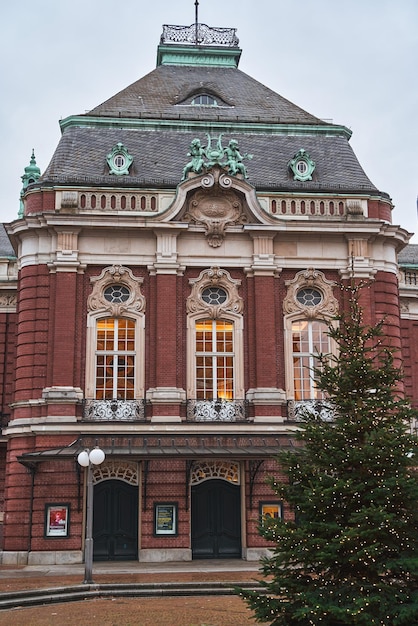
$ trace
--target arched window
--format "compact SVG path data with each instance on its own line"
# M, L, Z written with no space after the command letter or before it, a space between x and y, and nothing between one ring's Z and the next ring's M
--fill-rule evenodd
M232 401L244 399L243 367L243 302L237 291L241 281L233 280L228 272L217 267L213 267L207 270L203 270L198 278L190 280L191 293L187 300L188 348L187 398L197 400L215 400Z
M303 400L316 400L324 398L322 392L316 388L315 381L314 368L319 366L318 354L329 354L331 350L327 324L317 320L305 320L292 321L292 351L293 373L293 386L294 400L298 401Z
M102 318L97 320L96 325L95 377L95 399L101 400L108 399L131 400L135 399L136 338L135 336L136 326L135 320L122 318Z
M99 276L92 277L93 289L88 299L86 367L86 377L85 398L97 400L136 400L144 398L145 336L145 299L141 292L142 278L135 277L130 269L119 265L104 268Z
M235 399L235 382L234 323L228 320L207 320L197 320L195 324L195 365L196 399L201 400L218 399L231 400Z
M191 106L192 105L217 106L217 102L215 98L212 96L208 94L200 94L196 96L195 96L191 102Z
M336 314L338 310L338 303L333 294L334 283L326 279L322 272L310 268L296 274L294 279L286 282L287 293L283 303L284 314L285 346L286 395L289 401L302 402L313 400L322 400L323 396L320 390L316 387L313 369L319 365L318 355L335 353L336 347L328 335L328 325Z

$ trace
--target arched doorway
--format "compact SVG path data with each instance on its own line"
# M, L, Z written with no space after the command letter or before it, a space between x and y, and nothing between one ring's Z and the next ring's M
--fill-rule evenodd
M192 555L194 559L203 558L219 559L224 558L241 558L241 518L239 472L238 464L219 462L214 462L195 465L192 475L191 500L191 529Z
M138 556L138 488L119 480L105 480L94 486L93 549L93 560L136 560Z
M138 464L109 459L102 465L94 468L93 544L93 558L98 561L111 560L138 560L138 508L139 504L138 483Z

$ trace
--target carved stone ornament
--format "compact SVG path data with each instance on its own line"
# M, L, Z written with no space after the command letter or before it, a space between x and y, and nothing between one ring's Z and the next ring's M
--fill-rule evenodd
M201 313L212 319L220 318L224 314L232 313L235 314L242 314L244 307L243 300L238 293L238 288L241 284L241 281L232 279L229 272L215 266L201 272L198 278L190 279L189 284L192 286L191 293L186 302L186 309L188 314ZM202 299L202 293L209 288L218 288L223 289L227 295L226 301L221 304L209 304Z
M1 293L0 296L0 309L10 309L14 310L16 309L17 301L17 294L15 293Z
M232 184L231 178L227 174L222 174L220 168L216 168L210 173L205 175L201 181L202 189L195 192L188 202L187 211L183 219L205 226L207 240L209 245L213 247L219 247L223 242L225 235L226 226L231 225L243 224L247 219L243 212L242 202L238 195L229 189Z
M288 314L303 313L304 318L313 319L320 317L330 317L335 316L338 310L338 302L333 293L333 288L337 283L327 280L322 272L309 267L308 269L297 273L294 279L286 282L287 289L287 294L283 302L284 314ZM312 303L308 306L300 301L297 297L299 292L304 289L309 289L318 291L322 297L317 304Z
M146 304L145 298L141 292L142 277L135 277L130 269L120 265L114 265L103 269L99 276L90 278L93 285L93 289L91 294L88 298L87 305L89 312L101 312L106 313L114 317L119 317L131 313L144 313ZM119 286L123 292L123 298L109 298L106 294L106 289L113 286Z

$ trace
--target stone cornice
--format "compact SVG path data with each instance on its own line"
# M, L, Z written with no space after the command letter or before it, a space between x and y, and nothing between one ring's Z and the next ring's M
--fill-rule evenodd
M267 123L260 123L242 120L232 121L199 121L191 119L163 119L144 117L120 117L83 116L78 115L67 117L60 121L61 132L70 127L85 127L129 129L137 129L154 131L163 129L174 131L204 132L210 127L212 132L235 133L243 132L275 134L280 135L313 135L342 136L350 140L352 133L347 127L341 125L321 124L282 124L277 122Z

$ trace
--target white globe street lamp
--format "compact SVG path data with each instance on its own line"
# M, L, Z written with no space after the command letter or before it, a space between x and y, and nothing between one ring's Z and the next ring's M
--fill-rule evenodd
M84 584L91 584L94 582L92 578L93 560L93 474L92 469L93 465L99 465L105 460L105 453L97 446L91 450L85 450L79 453L77 460L80 466L87 468L87 511L86 522L85 549L84 553L85 569Z

